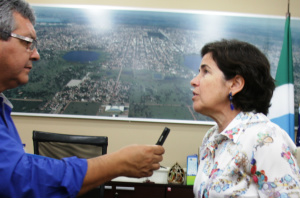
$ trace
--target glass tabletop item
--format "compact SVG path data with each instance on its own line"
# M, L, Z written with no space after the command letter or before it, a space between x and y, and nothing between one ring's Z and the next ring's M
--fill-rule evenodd
M176 162L171 168L168 175L168 183L171 184L183 184L184 182L184 178L185 180L184 173L185 175L184 171L178 163Z

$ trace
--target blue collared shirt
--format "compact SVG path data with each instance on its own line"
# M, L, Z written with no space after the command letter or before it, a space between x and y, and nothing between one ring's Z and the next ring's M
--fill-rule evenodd
M87 169L87 160L75 157L65 158L61 160L54 159L25 153L20 137L11 117L12 105L1 92L0 95L0 198L67 198L76 197L82 185Z

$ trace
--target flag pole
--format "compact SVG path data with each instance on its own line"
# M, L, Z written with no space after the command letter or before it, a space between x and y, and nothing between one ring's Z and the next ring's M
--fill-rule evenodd
M290 4L290 0L288 0L287 10L286 17L290 17L290 9L289 11Z

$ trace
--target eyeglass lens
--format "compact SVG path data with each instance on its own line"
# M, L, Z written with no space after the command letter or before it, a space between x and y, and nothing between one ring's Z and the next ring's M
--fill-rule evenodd
M29 48L32 52L36 47L37 50L37 41L35 40L34 39L32 43L29 43Z

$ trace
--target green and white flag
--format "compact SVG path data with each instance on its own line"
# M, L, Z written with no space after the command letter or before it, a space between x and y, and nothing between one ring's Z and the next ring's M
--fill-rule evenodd
M284 38L277 70L275 79L276 87L271 101L271 105L268 116L273 122L277 124L287 132L290 136L293 141L295 140L294 121L294 85L293 70L292 47L292 42L290 26L290 16L288 13L285 24L285 29Z

